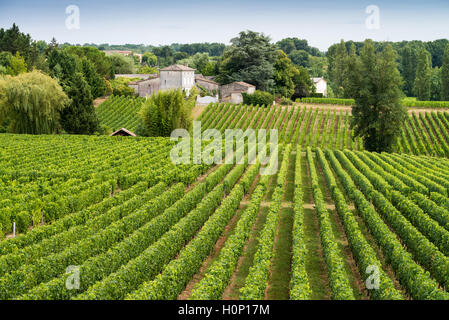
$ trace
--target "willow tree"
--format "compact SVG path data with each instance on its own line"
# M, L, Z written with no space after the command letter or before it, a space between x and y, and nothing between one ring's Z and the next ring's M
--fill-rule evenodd
M24 73L13 77L9 76L0 77L0 123L6 120L10 123L9 128L11 132L15 133L38 134L46 134L55 133L60 127L60 112L68 105L69 100L59 84L58 81L38 71L34 71L29 73Z

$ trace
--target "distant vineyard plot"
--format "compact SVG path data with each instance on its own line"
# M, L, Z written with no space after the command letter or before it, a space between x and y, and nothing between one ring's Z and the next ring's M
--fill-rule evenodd
M303 147L309 146L313 148L363 150L363 145L361 139L353 139L353 132L350 127L351 115L349 110L340 110L336 108L324 108L292 106L277 106L265 107L242 105L214 104L207 107L198 120L202 122L202 129L215 128L224 133L226 129L277 129L279 133L279 140L284 143L299 144ZM401 135L397 141L396 152L418 155L425 155L445 157L449 157L449 113L443 112L432 112L416 113L412 112L401 130Z
M99 105L96 109L97 114L101 124L105 125L114 131L121 128L125 128L132 131L135 131L139 124L140 119L137 113L139 112L145 99L140 97L135 98L122 96L111 96L111 97Z

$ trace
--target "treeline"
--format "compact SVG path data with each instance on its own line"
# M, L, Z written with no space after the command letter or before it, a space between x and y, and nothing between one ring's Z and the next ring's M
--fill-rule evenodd
M386 45L390 45L397 54L396 61L398 65L398 69L402 78L401 89L405 96L410 97L415 97L419 100L424 101L432 101L449 100L449 40L445 39L426 42L420 41L384 42L374 42L374 47L376 52L382 51ZM329 80L329 84L335 97L340 98L351 98L345 89L347 86L347 72L346 68L350 54L359 56L363 46L363 42L343 41L339 43L331 46L326 54L329 65L328 72Z
M7 132L36 134L64 132L75 134L86 134L101 133L100 125L93 106L93 99L102 96L111 92L110 80L114 77L115 67L114 61L96 48L88 47L60 47L54 39L50 44L40 41L36 42L27 34L21 32L15 24L9 29L0 29L0 131Z

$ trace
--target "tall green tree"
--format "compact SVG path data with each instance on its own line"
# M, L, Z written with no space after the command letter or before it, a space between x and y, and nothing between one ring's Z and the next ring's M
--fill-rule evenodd
M275 71L274 73L275 89L275 93L285 97L289 98L294 94L295 84L293 80L294 76L299 72L292 62L285 53L281 50L278 51L278 56L274 64Z
M422 101L426 101L430 100L431 86L432 65L430 53L424 49L420 49L418 55L417 66L415 79L414 84L414 92L417 97L417 99Z
M11 76L0 77L0 123L7 121L10 123L10 131L15 133L36 134L49 134L57 132L60 128L60 114L68 104L69 100L56 79L54 79L38 71L34 71L27 73L23 73L13 77Z
M329 70L330 84L336 97L342 98L347 96L344 91L344 83L347 77L348 71L347 67L347 63L348 55L346 45L343 39L336 47L335 55L330 60L329 66Z
M374 44L372 40L366 40L353 70L349 73L354 91L352 92L356 103L352 110L352 125L355 135L363 138L365 148L369 151L383 152L384 151L389 152L393 151L396 140L400 133L403 122L406 118L407 112L401 103L402 92L401 91L402 81L396 61L396 54L391 45L387 45L379 52L375 53Z
M289 55L288 55L291 60L295 65L299 65L304 67L306 68L310 67L310 55L304 50L298 50L294 49L296 50L291 51Z
M440 70L441 82L441 99L445 101L449 101L449 44L448 44L445 49L443 58L442 63L441 72Z
M18 51L24 59L30 71L37 58L39 50L29 34L25 34L20 32L19 28L15 23L11 28L6 30L2 28L0 30L0 51L5 51L9 52L15 56Z
M114 74L111 60L109 58L105 53L94 47L88 46L82 46L84 47L76 46L69 46L62 49L69 54L76 56L81 59L84 58L88 59L94 66L97 73L103 78L108 79L114 79Z
M441 99L441 85L440 68L436 67L431 70L430 87L430 100L433 101L440 101Z
M349 52L346 58L346 76L343 80L344 96L347 98L351 98L357 95L356 89L357 91L358 89L354 84L354 83L351 79L350 73L354 70L357 70L358 57L356 53L356 47L354 43L351 43L349 50Z
M110 62L111 60L113 70L115 74L133 74L135 71L134 60L130 57L126 57L122 55L118 54L113 54L109 56Z
M273 76L275 70L273 65L277 57L277 47L270 43L270 38L263 34L251 31L240 32L239 37L231 39L231 45L224 52L220 68L220 73L216 78L219 83L224 84L230 83L234 81L243 81L255 85L258 89L266 91L272 90L274 86Z
M71 100L70 104L61 112L61 123L64 130L71 134L93 134L99 130L99 121L95 112L93 104L93 100L90 87L84 78L82 73L76 72L73 76L67 88L66 86L66 91Z
M83 66L90 82L96 79L89 78L92 71L92 66L85 61L80 61L77 55L69 54L67 51L59 49L52 49L49 53L48 58L50 70L52 75L60 80L64 90L71 101L70 105L61 113L61 122L64 130L69 133L78 134L92 134L99 130L99 122L93 104L92 89L86 80L83 74Z
M94 99L104 95L106 91L107 87L104 79L96 72L94 64L87 59L84 56L81 60L81 69L85 79L90 87L92 96Z
M406 45L402 50L401 55L401 64L402 76L404 80L404 92L406 96L413 96L414 90L413 90L416 73L416 65L417 61L416 54L416 49L410 45Z
M290 98L294 99L301 98L308 96L312 93L315 92L315 87L306 68L302 67L303 66L298 66L297 68L296 66L297 73L296 71L292 79L294 84L294 92L292 97Z

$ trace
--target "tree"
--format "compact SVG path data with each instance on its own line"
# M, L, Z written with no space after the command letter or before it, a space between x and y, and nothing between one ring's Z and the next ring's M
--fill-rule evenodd
M294 91L293 96L290 98L295 99L300 98L308 96L315 91L315 88L308 72L304 67L300 66L296 68L297 72L296 71L293 77L294 89Z
M92 134L98 131L99 123L96 113L93 106L93 100L92 91L96 94L100 94L106 90L106 83L102 79L98 79L99 75L94 72L93 64L86 58L80 59L77 55L71 54L64 50L58 49L52 49L49 53L48 57L49 67L53 76L59 78L64 90L71 101L70 105L61 113L61 122L64 130L69 133L78 134ZM90 88L89 81L93 84L94 88Z
M67 84L70 82L73 75L77 70L77 61L75 56L71 55L64 51L56 49L52 49L48 55L48 65L51 71L51 75L60 79L63 83Z
M191 121L191 110L193 106L191 101L186 101L183 97L181 90L177 89L178 90L170 90L160 91L150 97L143 105L139 113L148 132L149 136L169 136L174 129L190 129Z
M358 57L356 53L356 47L354 43L351 43L349 50L349 52L346 59L346 76L344 80L343 78L344 97L346 98L350 98L356 95L357 93L358 88L354 86L354 82L352 81L350 76L351 70L356 70L357 68L357 63Z
M13 76L18 75L18 74L27 72L27 65L23 57L19 56L21 55L17 51L14 57L10 52L1 52L0 55L0 66L1 66L5 67L1 73Z
M354 89L353 93L355 101L355 105L352 109L352 120L351 124L355 135L362 137L365 149L369 151L382 152L391 152L402 127L403 122L407 116L407 112L401 103L402 92L401 91L402 82L396 61L396 54L391 45L386 45L382 51L375 53L374 44L372 40L366 40L354 67L349 74Z
M431 70L430 87L430 100L433 101L440 101L441 99L441 85L440 68L436 67Z
M115 74L133 74L135 71L134 64L134 60L130 57L126 57L122 55L118 54L113 54L109 56L110 62L111 60L113 70Z
M192 56L188 58L178 61L179 64L185 65L195 69L200 73L204 75L204 74L209 63L209 54L207 53L197 53Z
M430 83L432 70L431 61L431 56L429 52L425 49L421 49L418 53L418 59L415 79L414 84L414 92L417 97L417 99L422 101L426 101L430 100L431 83Z
M104 79L96 72L95 67L87 58L83 57L81 60L81 67L83 75L90 87L92 96L94 99L104 95L106 91L107 87Z
M310 54L303 50L293 50L289 55L289 57L294 64L297 65L307 68L310 66Z
M239 37L231 39L231 46L225 50L220 68L220 73L217 77L217 81L222 84L226 84L235 81L243 81L254 85L259 89L267 91L273 88L274 84L273 77L274 73L274 69L273 65L277 56L277 50L276 46L270 43L270 38L263 34L251 31L240 32Z
M6 120L10 122L10 130L15 133L38 134L48 134L57 132L60 127L60 122L59 113L64 110L69 100L56 79L54 79L38 71L33 71L29 73L25 73L12 77L13 76L0 77L0 123Z
M416 54L416 49L409 45L403 48L401 56L401 64L402 74L404 81L404 93L408 96L413 96L414 91L413 90L416 73L416 65L417 61Z
M441 99L447 101L449 101L449 43L445 48L440 75L441 79Z
M277 42L276 45L288 55L290 55L291 52L295 50L302 50L306 52L312 56L320 57L324 55L319 51L319 49L309 46L307 40L295 38L286 38Z
M334 93L337 97L341 98L345 97L344 87L344 83L347 77L348 71L347 67L347 63L348 55L346 45L343 39L340 43L336 48L335 54L329 62L329 70L330 84L332 88Z
M279 94L284 97L290 98L294 92L295 85L293 81L293 77L299 72L288 57L282 50L278 50L278 56L274 64L274 68L275 70L274 74L275 88L275 93Z
M64 48L64 51L81 59L84 58L88 59L95 67L96 72L103 78L108 79L114 79L114 72L111 61L105 53L94 47L88 46L81 47L79 46L69 46Z
M34 64L38 55L38 49L36 45L32 40L30 35L20 32L19 27L14 23L10 29L4 30L2 27L0 30L0 51L5 51L9 52L15 56L18 51L23 56L30 71Z
M148 66L153 67L157 65L157 56L150 52L145 52L142 57L142 64L146 64Z
M156 47L152 49L153 54L157 56L160 68L161 67L165 67L170 65L174 63L174 52L172 48L168 46L163 46L161 47Z
M82 73L76 72L71 79L70 84L66 90L71 102L61 113L61 123L64 130L69 133L74 134L93 134L99 130L99 123L93 104L93 100L90 87L84 78Z

